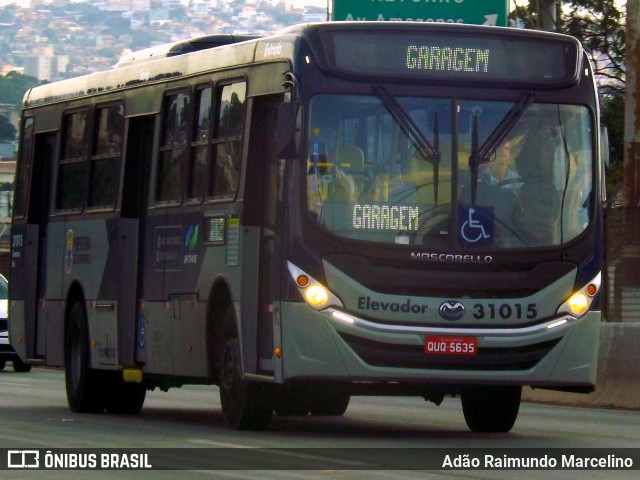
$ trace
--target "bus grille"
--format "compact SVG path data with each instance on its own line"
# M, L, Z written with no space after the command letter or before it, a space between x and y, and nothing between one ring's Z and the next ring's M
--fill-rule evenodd
M507 370L526 370L535 366L561 339L556 339L540 343L518 347L492 348L480 347L474 357L449 355L426 355L422 346L392 344L373 341L340 332L340 336L356 353L364 361L371 366L422 369L457 370L492 370L496 371Z

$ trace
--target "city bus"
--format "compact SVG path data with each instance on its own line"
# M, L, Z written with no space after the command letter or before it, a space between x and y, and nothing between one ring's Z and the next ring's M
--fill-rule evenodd
M32 88L24 97L12 227L10 297L10 343L27 364L64 367L68 405L73 412L138 414L150 389L166 390L188 384L218 385L223 422L232 429L266 429L273 416L343 415L353 395L418 396L439 406L445 397L459 397L467 427L476 432L509 432L516 421L524 386L588 394L595 388L601 309L603 165L599 148L599 110L593 72L578 41L560 34L481 26L390 22L332 22L292 26L269 37L212 35L132 53L110 70Z

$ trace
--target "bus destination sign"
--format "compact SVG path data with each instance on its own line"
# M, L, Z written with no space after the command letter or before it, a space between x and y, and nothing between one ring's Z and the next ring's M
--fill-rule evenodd
M489 67L490 49L465 48L457 47L453 48L447 46L409 45L406 50L406 67L410 70L450 71L475 73L477 72L488 73Z
M348 75L431 80L499 83L515 87L526 85L537 86L560 86L572 84L579 80L581 48L578 42L568 36L558 36L553 39L510 33L502 35L483 35L479 26L477 34L459 33L456 28L436 29L423 28L421 32L407 32L406 27L402 33L392 27L375 33L366 28L349 31L332 31L322 32L321 39L326 65L332 71Z

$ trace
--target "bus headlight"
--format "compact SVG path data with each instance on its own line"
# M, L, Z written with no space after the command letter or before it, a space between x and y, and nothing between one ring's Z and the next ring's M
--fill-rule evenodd
M601 285L601 272L594 279L579 290L573 293L559 308L557 312L559 314L567 313L577 318L580 317L586 313L590 307L593 300L600 289Z
M321 308L325 306L328 301L329 297L329 293L327 289L320 285L312 285L304 290L304 295L307 302L308 303L315 308Z
M291 263L287 261L289 271L291 276L302 295L308 305L317 310L322 310L331 306L340 308L344 307L342 303L335 295L319 282L302 270Z
M567 302L570 310L575 316L580 316L584 314L588 308L590 302L586 295L581 292L577 292L570 297Z

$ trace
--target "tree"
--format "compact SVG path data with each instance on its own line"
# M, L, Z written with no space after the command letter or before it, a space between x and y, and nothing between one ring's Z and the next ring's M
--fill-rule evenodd
M578 38L582 42L585 49L590 55L593 63L601 94L608 95L624 94L625 70L625 44L626 40L625 25L625 14L619 9L614 0L576 0L569 2L571 9L563 18L564 22L563 32Z
M575 37L580 40L592 62L600 96L602 123L607 126L609 134L610 161L607 173L608 194L611 198L622 182L625 87L626 72L625 67L625 44L626 40L625 27L626 17L625 13L615 0L558 0L557 30ZM540 14L536 0L516 0L516 7L510 14L512 21L527 28L538 28Z
M13 71L8 73L4 76L0 76L0 97L3 103L9 103L20 107L25 92L30 88L45 83L40 81L36 77L27 76Z
M604 95L614 95L624 94L625 70L624 58L626 37L625 32L625 12L617 5L615 0L558 0L559 11L557 31L571 35L581 41L594 66L596 78L598 82L600 93ZM516 23L532 29L538 28L540 13L537 0L516 0L516 7L510 14L511 19Z
M13 141L16 136L16 129L4 115L0 115L0 141Z

